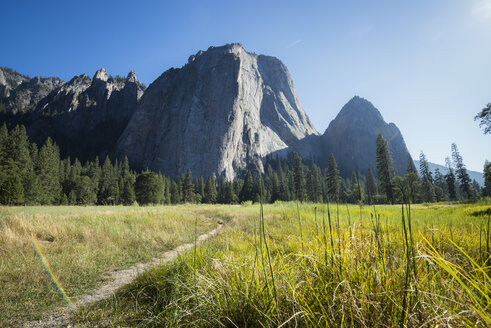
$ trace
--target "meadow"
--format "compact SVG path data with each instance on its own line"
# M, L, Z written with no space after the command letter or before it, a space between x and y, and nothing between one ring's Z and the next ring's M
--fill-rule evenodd
M135 281L117 291L114 297L77 310L74 318L76 326L191 327L440 327L486 327L491 325L491 282L489 274L491 200L470 204L439 203L435 204L366 206L304 203L246 204L241 206L221 205L193 205L146 207L15 207L0 209L0 250L2 254L0 278L4 287L0 291L0 314L13 313L10 318L2 317L0 325L12 324L12 318L33 318L64 303L39 262L30 239L36 238L66 291L74 298L101 283L104 272L149 260L160 252L193 239L195 235L213 229L219 220L225 223L219 235L176 259L139 275ZM194 219L198 217L198 232L194 233Z
M41 319L46 312L53 311L66 303L54 286L35 250L34 241L37 245L69 298L76 300L78 296L92 290L103 283L112 270L123 269L139 262L146 262L166 251L184 243L193 241L195 230L195 219L197 218L197 232L201 234L217 226L217 218L206 216L206 211L199 211L195 208L178 206L170 207L134 207L112 206L105 207L51 206L47 207L0 207L0 326L17 326L28 320Z

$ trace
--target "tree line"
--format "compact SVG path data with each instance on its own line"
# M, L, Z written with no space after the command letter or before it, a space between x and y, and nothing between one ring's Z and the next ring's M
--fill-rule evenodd
M353 172L350 178L341 178L334 155L330 155L327 168L321 169L313 159L302 159L298 153L289 153L286 158L266 157L264 165L264 173L245 170L235 179L228 181L222 177L193 177L191 170L173 179L160 173L147 170L138 172L131 169L127 157L120 161L111 161L108 156L101 162L98 157L83 164L77 159L61 159L58 146L49 138L40 148L34 143L30 143L24 126L17 126L9 131L5 124L0 128L0 204L13 205L109 205L203 203L235 204L249 201L258 202L262 193L265 202L298 200L312 202L322 201L375 204L400 202L401 198L398 186L410 183L413 202L427 202L476 198L482 195L491 195L491 163L485 163L486 188L481 189L477 183L470 180L456 146L452 145L452 161L447 160L448 174L443 174L437 170L434 174L430 171L424 153L420 155L421 177L417 172L412 161L408 161L408 171L405 177L394 176L391 156L387 142L380 134L377 140L377 158L376 173L370 169L366 172Z

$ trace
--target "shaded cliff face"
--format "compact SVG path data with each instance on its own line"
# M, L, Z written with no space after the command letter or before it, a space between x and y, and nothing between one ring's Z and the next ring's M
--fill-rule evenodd
M393 166L397 175L403 175L406 173L410 156L401 133L394 123L387 124L378 110L368 101L362 98L355 96L344 106L334 120L332 121L322 137L322 149L323 155L327 158L332 151L340 168L340 174L346 177L351 176L352 172L356 170L365 175L369 167L376 173L376 138L380 132L388 142L390 151L392 152Z
M195 176L215 174L231 179L242 169L247 167L262 171L262 158L268 154L290 150L304 151L301 140L318 134L298 101L292 80L285 66L276 58L248 53L238 43L221 47L212 47L189 58L188 64L182 68L168 70L148 87L127 127L117 143L117 156L127 155L131 162L142 168L149 168L173 176L184 173L189 167Z
M44 78L38 77L32 78L22 75L7 68L0 67L0 102L5 109L5 111L11 114L24 113L31 111L41 99L47 96L51 91L65 83L65 82L58 78L52 77Z
M110 153L133 113L137 103L144 91L143 85L137 81L134 71L129 73L126 79L109 79L106 71L102 69L97 71L92 80L86 74L77 76L67 83L54 90L37 104L27 128L34 141L41 141L50 136L57 142L63 155L70 155L83 161L90 158Z
M6 108L3 118L11 126L18 124L24 124L31 141L41 144L50 136L60 147L62 156L78 157L82 161L99 156L111 153L115 146L117 140L126 126L136 107L137 102L144 92L144 86L138 82L133 71L128 74L127 78L109 78L105 69L99 69L92 79L84 74L73 78L67 83L55 78L39 78L29 79L17 73L3 69L2 73L8 72L0 76L0 85L4 85L3 92L9 95L0 99Z

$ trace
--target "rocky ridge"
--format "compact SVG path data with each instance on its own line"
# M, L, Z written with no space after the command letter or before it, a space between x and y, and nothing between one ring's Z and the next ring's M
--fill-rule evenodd
M188 63L181 68L167 70L146 89L137 79L133 70L125 78L109 76L105 69L97 70L92 79L84 73L66 82L56 78L30 78L7 68L0 68L0 125L4 120L9 126L24 124L32 141L42 144L49 135L60 147L62 156L78 157L81 161L108 154L120 158L128 156L134 167L140 169L148 168L175 177L190 168L195 176L207 176L211 174L231 179L248 169L263 171L263 159L269 155L285 156L287 152L297 151L304 157L313 157L324 167L330 152L334 154L343 176L349 176L354 169L364 174L369 167L375 171L375 141L378 133L382 133L389 143L397 173L404 174L410 157L400 131L393 123L387 124L378 110L367 100L356 96L347 103L322 135L317 132L300 104L290 75L284 64L276 58L247 52L240 44L228 44L220 47L212 47L189 57Z

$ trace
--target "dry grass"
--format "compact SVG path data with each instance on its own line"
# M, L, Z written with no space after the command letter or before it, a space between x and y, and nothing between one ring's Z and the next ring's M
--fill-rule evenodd
M223 217L213 217L211 212L204 206L200 207L124 207L0 207L0 326L18 325L22 321L39 318L44 312L55 309L64 302L49 278L36 254L32 242L33 238L37 242L58 279L69 296L75 299L103 282L105 272L128 267L137 262L145 262L178 245L192 241L194 237L194 220L198 216L198 234L204 233L216 227L217 218L223 220Z

